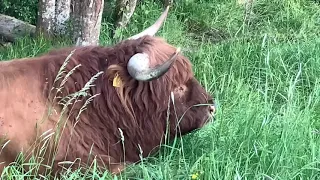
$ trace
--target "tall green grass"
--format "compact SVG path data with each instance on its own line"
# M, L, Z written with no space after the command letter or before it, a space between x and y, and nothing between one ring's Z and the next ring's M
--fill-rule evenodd
M175 2L174 6L170 11L168 19L158 35L163 37L176 46L181 46L194 65L194 71L196 76L200 81L215 97L218 107L215 121L202 129L177 139L164 147L156 156L146 158L142 163L130 166L121 175L113 177L107 172L100 172L93 167L91 173L85 176L89 179L191 179L192 175L198 179L320 179L320 173L320 24L320 7L318 1L306 0L256 0L249 13L249 18L244 21L245 9L234 1L218 0L181 0ZM139 31L153 22L162 11L160 4L145 1L140 4L128 28L117 34L117 39L109 38L110 26L104 21L101 35L101 44L105 45L114 43ZM43 39L36 40L24 39L15 44L10 49L1 50L0 59L5 60L22 57L31 57L44 52L53 47L66 46L66 42L49 42ZM64 174L64 179L78 179L81 174L77 171ZM25 175L17 171L10 171L15 173L16 177Z

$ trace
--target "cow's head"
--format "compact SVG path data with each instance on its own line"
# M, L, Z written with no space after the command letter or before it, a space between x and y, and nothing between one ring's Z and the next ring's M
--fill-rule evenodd
M203 88L195 77L192 71L192 66L188 58L180 53L180 48L177 48L167 43L162 39L158 37L153 37L156 33L165 19L170 8L168 7L154 24L142 32L127 39L117 45L119 47L125 44L126 47L134 45L136 48L130 52L126 52L127 48L122 50L126 54L131 54L125 61L125 66L121 67L117 65L109 67L109 74L115 75L116 74L120 76L124 82L118 93L122 98L124 104L132 104L125 109L132 109L132 112L136 112L147 115L152 114L158 114L165 111L168 105L169 100L170 112L171 132L176 132L177 128L183 134L202 127L208 121L215 111L214 101L210 94ZM124 101L130 101L129 103Z

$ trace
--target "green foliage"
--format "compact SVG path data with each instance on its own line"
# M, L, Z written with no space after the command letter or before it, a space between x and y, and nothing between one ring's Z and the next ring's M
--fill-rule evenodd
M22 0L18 1L8 0L1 0L0 3L0 13L8 15L14 17L18 19L35 25L36 23L37 14L38 8L38 0Z
M102 172L92 167L91 172L83 176L94 179L188 179L193 176L198 179L320 179L320 134L319 130L320 106L320 39L318 35L320 31L319 20L320 6L312 1L304 0L286 0L282 1L272 0L257 0L253 7L249 23L244 22L244 7L237 5L235 1L217 0L178 0L170 11L168 19L158 35L167 39L170 43L183 48L183 53L188 56L194 65L195 75L208 90L213 93L218 105L217 114L214 122L209 124L204 128L176 140L167 145L154 157L146 158L139 164L128 167L127 171L118 176L113 177L106 172ZM128 28L118 34L119 39L129 36L150 25L162 11L162 4L145 1L139 5ZM16 44L12 48L0 51L0 59L6 59L29 56L33 56L46 51L54 46L63 46L67 45L49 42L42 39L35 41L25 39ZM111 30L107 24L103 24L101 39L102 44L114 44L118 39L113 39L108 35ZM64 179L79 179L82 174L78 171L64 174ZM20 172L19 166L13 165L9 168L14 175L22 177L26 174Z

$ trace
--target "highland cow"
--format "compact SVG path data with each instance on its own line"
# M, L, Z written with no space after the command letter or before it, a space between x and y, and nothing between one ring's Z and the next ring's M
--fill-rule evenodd
M141 156L146 157L163 142L166 132L172 138L188 133L205 125L211 117L215 109L212 97L200 84L194 76L191 63L177 48L169 44L159 37L154 37L166 17L168 12L168 7L154 25L144 31L113 46L95 46L75 47L58 49L37 57L11 60L0 62L0 136L2 145L0 149L0 171L14 161L20 151L28 161L32 156L37 157L35 161L52 167L52 172L58 172L68 166L62 162L74 162L73 167L77 164L82 166L92 163L95 157L100 167L107 167L111 172L116 173L122 170L126 163L132 163L139 162ZM38 173L44 173L45 166L41 166Z

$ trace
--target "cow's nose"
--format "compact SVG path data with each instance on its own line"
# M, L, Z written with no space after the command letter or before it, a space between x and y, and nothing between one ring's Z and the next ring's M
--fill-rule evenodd
M208 108L210 114L213 115L215 113L216 109L216 104L214 100L213 99L209 99L208 102L210 104Z
M216 105L211 105L210 104L209 109L210 114L214 114L216 109L215 106Z

